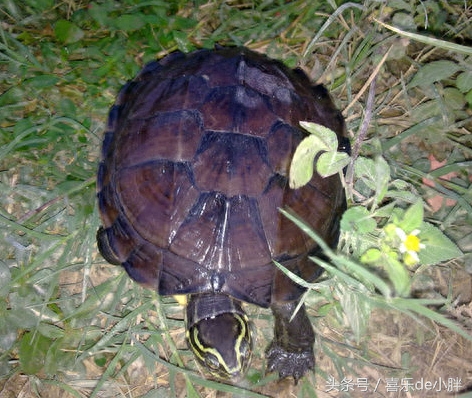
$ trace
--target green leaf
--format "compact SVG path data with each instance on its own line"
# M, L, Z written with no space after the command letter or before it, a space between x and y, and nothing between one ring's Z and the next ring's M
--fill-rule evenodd
M94 361L96 365L100 367L104 367L106 364L108 360L106 356L104 355L98 355L94 356Z
M385 256L386 261L384 266L390 280L393 283L395 291L399 296L404 297L409 295L411 287L410 277L407 269L401 262L394 258L389 256Z
M314 167L313 165L315 156L319 152L318 148L320 144L319 140L315 135L310 135L302 140L302 141L296 149L291 164L289 178L289 184L292 189L296 189L304 185L309 182L313 175Z
M27 374L36 374L43 368L46 355L52 341L39 334L40 333L26 332L22 337L19 350L19 360L23 372Z
M409 207L405 212L402 220L398 226L404 230L408 234L414 230L420 228L423 222L424 211L423 210L423 202L420 198L416 203Z
M456 82L457 87L462 93L466 93L472 90L472 71L466 71L458 75Z
M64 330L54 325L41 322L38 326L38 331L44 336L48 338L54 339L63 337L64 335Z
M410 88L418 86L426 86L438 81L451 77L451 76L462 68L459 65L452 61L446 60L438 60L427 64L421 67L411 81L407 87Z
M463 254L459 248L445 235L437 227L425 222L421 225L419 237L422 243L426 246L420 250L418 254L421 264L428 265L435 264L455 258L459 257Z
M294 154L290 169L290 187L293 189L299 188L309 182L313 175L314 169L313 162L320 152L327 152L327 154L322 154L317 164L317 170L320 175L324 177L334 174L342 169L349 161L349 157L346 153L337 153L338 146L337 135L331 130L321 125L315 123L303 121L299 124L311 134L308 137L304 138L297 148Z
M359 342L364 334L370 317L371 310L371 306L368 299L361 293L347 289L342 285L337 288L337 294L340 298L340 303L344 313L355 336L357 342ZM366 289L365 293L367 293Z
M356 177L362 180L370 189L375 190L375 168L374 161L371 159L363 157L358 157L355 162L354 167Z
M98 4L94 2L91 2L88 6L88 12L91 17L101 26L104 27L109 26L110 22L110 19L108 15L108 7L105 5Z
M133 31L138 30L145 25L145 20L143 15L138 13L133 15L127 14L119 16L114 22L116 28L125 31Z
M346 232L358 233L365 234L373 232L376 226L376 221L372 217L368 210L364 207L360 206L354 206L345 211L342 217L341 222L341 229Z
M373 196L374 202L376 204L380 202L386 194L390 178L390 167L383 157L378 156L375 160L362 157L357 158L355 164L355 174L357 178L361 180L364 184L375 192Z
M465 106L466 102L464 94L458 89L453 87L448 87L444 89L443 94L444 100L447 105L448 108L454 110L460 110Z
M61 112L63 114L69 117L74 117L76 114L77 107L75 103L68 98L63 98L58 105Z
M0 316L2 320L0 323L0 351L6 351L12 348L17 338L17 333L18 333L17 329L14 324L11 323L9 317L9 313L11 313L11 310L7 310L5 304L1 302L0 306L4 308L0 308Z
M413 17L413 13L410 13L398 12L393 15L392 21L394 25L403 29L408 30L416 29L416 25L415 21Z
M76 25L68 20L61 19L56 22L55 26L55 30L54 30L56 38L64 44L68 44L76 42L82 39L85 33Z
M469 105L469 107L472 107L472 90L468 92L465 97Z
M369 264L376 263L381 258L382 254L382 253L379 249L375 248L370 248L372 249L368 249L365 253L364 252L359 260L363 263Z
M320 155L316 163L316 169L319 174L323 177L327 177L342 171L343 168L349 163L350 159L349 155L346 153L334 151L328 151L330 152L325 152Z
M318 151L324 150L329 151L336 151L338 147L338 142L336 133L330 129L322 125L311 122L301 121L300 125L312 135L316 136L319 140L319 144Z
M387 191L388 185L390 181L390 167L384 158L379 156L375 160L374 178L376 195L375 194L376 202L377 203L381 202L385 195Z
M30 84L33 88L42 89L54 86L60 79L56 76L52 75L39 75L27 80L26 83Z

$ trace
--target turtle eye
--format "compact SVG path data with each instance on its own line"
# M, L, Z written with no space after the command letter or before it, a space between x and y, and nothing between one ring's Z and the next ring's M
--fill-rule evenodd
M205 358L205 365L209 367L210 369L217 370L220 368L220 364L216 356L210 353L206 353Z

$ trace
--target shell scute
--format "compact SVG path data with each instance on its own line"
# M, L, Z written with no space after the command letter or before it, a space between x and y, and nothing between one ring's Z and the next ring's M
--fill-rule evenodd
M193 167L196 184L201 191L214 191L219 192L229 197L236 195L244 195L257 196L263 191L272 172L267 163L267 149L264 141L260 138L241 134L229 133L208 132L204 137L196 155Z
M259 136L264 136L270 127L278 117L271 110L268 100L256 92L243 86L227 86L229 87L215 88L209 92L201 109L205 120L205 128L212 131L231 132ZM218 108L218 112L214 111Z
M132 166L162 159L167 159L180 162L192 160L200 143L203 132L203 122L200 113L196 111L181 110L183 111L162 112L154 116L147 119L135 119L127 120L124 125L123 130L130 132L122 136L118 143L115 155L120 158L119 167L124 168Z
M120 201L123 207L123 211L129 221L143 238L161 248L168 248L170 243L179 227L186 219L189 207L192 206L199 194L192 181L191 171L187 164L162 160L144 164L137 167L123 169L118 175L119 181L118 189L120 193Z

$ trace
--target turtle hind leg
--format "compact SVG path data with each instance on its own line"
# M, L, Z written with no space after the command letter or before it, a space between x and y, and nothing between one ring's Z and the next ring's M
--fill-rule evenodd
M296 383L308 370L313 368L315 363L314 359L313 346L315 339L315 334L303 304L290 322L290 320L298 304L298 301L285 303L275 303L271 305L271 309L274 315L275 320L274 337L266 352L268 364L268 371L278 371L280 378L292 376Z

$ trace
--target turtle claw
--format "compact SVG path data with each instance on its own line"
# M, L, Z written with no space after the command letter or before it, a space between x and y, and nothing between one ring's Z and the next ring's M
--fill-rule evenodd
M313 351L311 348L305 351L293 352L289 352L284 349L273 342L266 351L266 355L268 363L267 368L269 372L278 371L279 375L279 378L293 377L296 385L298 381L308 370L313 369L315 363Z

